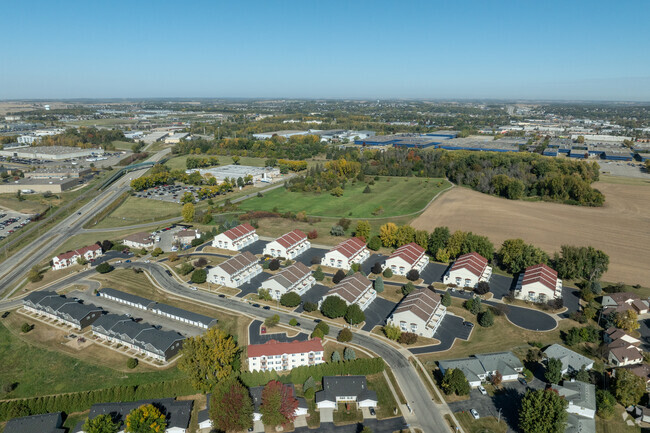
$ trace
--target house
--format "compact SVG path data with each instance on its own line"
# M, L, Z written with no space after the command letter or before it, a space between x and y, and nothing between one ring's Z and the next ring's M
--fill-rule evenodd
M448 284L454 284L461 287L476 287L479 282L485 281L489 281L492 273L492 268L488 265L488 261L476 252L460 255L443 278L443 283Z
M279 300L283 294L293 291L302 296L302 295L316 284L316 280L312 275L311 270L301 262L296 262L261 283L261 288L267 290L273 299Z
M253 404L254 408L253 413L253 421L261 421L262 417L260 408L262 404L262 393L265 386L251 387L249 391ZM301 397L296 397L298 405L294 412L295 417L308 414L308 407L307 403L305 399ZM296 396L294 384L287 384L286 386L290 388L291 394L292 396Z
M640 340L632 336L621 329L613 327L609 327L605 332L603 336L603 339L606 344L611 344L619 340L625 343L628 343L637 346L642 342Z
M362 264L370 255L370 251L366 247L366 243L357 237L354 237L346 240L340 243L335 247L326 253L321 262L322 265L340 269L349 270L354 263Z
M552 385L551 389L556 392L568 402L567 413L591 419L595 418L596 408L596 390L595 385L575 380L570 381L564 381L562 385Z
M377 295L372 283L367 277L359 273L354 274L346 277L327 292L323 299L329 296L336 296L344 300L347 305L357 304L363 311L373 302ZM322 299L319 303L322 303Z
M429 262L429 258L425 253L425 249L413 242L400 247L392 253L386 261L383 269L390 268L394 275L400 275L405 276L409 271L414 270L421 272Z
M646 364L638 364L632 366L626 367L627 370L639 377L646 383L646 390L650 392L650 365Z
M98 320L103 312L102 308L89 304L83 304L77 300L71 299L52 291L43 290L33 292L27 295L23 300L23 306L27 311L59 321L75 329L80 330Z
M211 395L209 392L206 396L206 409L199 411L197 419L198 423L198 428L201 433L205 432L206 433L211 431L213 426L212 420L210 418L210 413Z
M611 365L619 367L643 363L643 358L642 351L635 345L630 343L626 343L622 340L618 340L608 345L608 361Z
M279 342L275 340L271 340L263 344L248 345L247 351L249 371L267 371L272 370L283 371L287 371L300 366L306 366L320 364L324 362L323 358L324 354L321 338L314 338L310 340L304 341Z
M553 344L547 348L544 352L546 359L554 358L560 360L562 364L562 375L569 373L580 371L583 367L587 370L591 370L593 367L593 360L581 355L558 344Z
M415 290L408 294L399 304L386 322L395 326L399 326L402 332L410 332L415 333L421 336L432 337L436 332L446 313L446 307L442 305L440 296L427 288Z
M155 243L155 239L150 233L146 232L139 232L126 236L123 240L123 244L130 248L136 249L140 249L144 248L146 249L153 248Z
M441 373L444 375L447 370L454 369L458 369L462 371L471 387L477 387L483 382L489 380L498 371L502 376L502 381L510 381L517 380L519 375L523 370L523 366L520 360L511 352L498 352L496 353L491 353L475 355L467 358L440 361L438 362Z
M287 259L294 259L301 254L308 250L311 246L306 234L300 230L296 229L266 244L262 254L273 257L279 257Z
M209 269L207 278L208 282L235 288L250 281L254 277L258 275L262 272L262 268L258 261L257 257L247 251L237 255L214 267Z
M322 378L323 390L316 392L315 397L316 405L318 409L329 408L336 409L339 402L347 403L348 402L356 402L359 407L376 407L378 402L377 396L375 391L368 389L366 378L365 376L326 376Z
M15 418L8 420L4 429L4 433L66 433L67 429L63 428L62 412L58 412L54 413L51 413Z
M120 433L124 432L126 425L126 419L129 413L141 406L151 404L158 408L165 416L167 421L167 426L163 433L185 433L189 431L189 426L193 403L193 400L185 400L181 401L170 398L153 400L143 400L132 402L124 402L102 403L92 405L87 419L93 419L101 415L110 414L114 421L120 424ZM86 420L81 420L74 429L69 432L73 433L88 433L82 429Z
M166 331L160 330L150 324L134 321L131 317L112 314L108 314L101 317L92 324L92 335L105 341L118 343L146 356L165 363L179 352L186 337L178 333L171 331Z
M639 296L634 293L628 292L615 293L607 294L602 297L601 303L603 307L603 315L608 315L615 312L624 312L628 310L634 311L637 314L644 314L648 313L649 304L648 300L642 300Z
M55 270L63 269L76 264L78 259L82 258L88 261L94 260L102 255L102 250L101 246L97 244L93 244L79 249L66 252L55 256L52 260L52 269Z
M247 223L244 223L215 236L212 242L212 247L229 250L238 251L247 246L255 242L259 239L254 227Z
M515 292L515 297L533 302L545 303L553 299L558 299L562 297L562 280L558 278L557 272L545 264L538 264L525 269L524 273L520 275Z
M182 246L191 245L192 241L196 239L201 239L201 234L198 229L193 230L189 229L183 229L174 234L174 241L179 243Z

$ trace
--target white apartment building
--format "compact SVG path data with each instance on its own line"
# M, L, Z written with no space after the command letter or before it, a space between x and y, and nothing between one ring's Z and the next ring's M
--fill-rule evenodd
M262 272L262 268L258 261L257 257L247 251L239 254L208 270L208 274L207 281L211 283L235 288L250 281L254 277L258 275Z
M340 243L335 247L326 253L321 262L322 265L340 269L349 270L354 263L362 263L370 256L370 252L363 241L359 237L355 237L346 240Z
M93 260L101 256L102 256L102 248L97 244L93 244L82 248L57 255L52 260L52 269L55 270L63 269L76 264L78 259L81 257L88 261Z
M433 337L444 317L446 313L446 308L441 302L441 296L428 289L424 288L415 290L406 296L399 304L386 322L392 325L398 326L402 332L410 332L422 336L429 337Z
M386 261L383 269L389 268L396 275L404 276L413 269L419 272L423 270L429 261L424 249L415 243L410 243L401 247L400 247L392 253Z
M215 236L212 242L212 247L235 251L238 251L247 246L257 241L259 238L254 227L247 223L245 223L219 234Z
M443 283L448 284L455 284L460 287L468 287L472 288L476 287L479 282L489 280L492 273L492 269L488 264L488 260L477 253L473 252L459 256L443 279Z
M284 269L263 282L262 281L261 288L267 290L273 299L278 300L286 293L293 291L302 296L306 292L317 283L309 268L300 262L296 263Z
M371 281L360 273L356 273L353 275L345 277L342 281L329 290L326 294L323 299L329 296L336 296L344 300L347 305L357 304L363 311L373 302L377 295L376 291L374 289ZM319 307L323 301L319 302Z
M264 344L250 345L247 348L249 371L267 371L271 370L282 371L287 371L300 366L318 365L324 362L323 358L324 354L321 338L315 338L305 341L279 342L275 340L271 340Z
M293 259L308 250L311 246L306 234L298 229L296 229L268 243L263 250L263 254L273 257L279 257L287 259Z
M539 264L526 268L524 273L520 276L515 293L515 298L544 303L550 300L562 297L562 280L558 278L557 272L545 264Z

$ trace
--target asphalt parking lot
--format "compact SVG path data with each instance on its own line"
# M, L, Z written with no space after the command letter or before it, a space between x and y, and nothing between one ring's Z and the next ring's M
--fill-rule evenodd
M313 287L303 294L301 298L302 298L303 303L295 310L299 313L304 312L303 305L305 302L310 302L318 304L318 303L325 295L330 289L329 287L317 283Z
M473 328L465 325L462 317L457 316L450 314L446 314L438 329L434 335L434 337L440 341L440 344L433 346L424 346L422 347L409 349L411 353L417 354L439 352L447 350L453 346L455 339L461 339L467 341Z
M262 272L261 273L252 278L250 282L243 284L237 288L242 291L235 296L241 298L242 298L249 294L255 293L256 294L261 285L262 282L266 280L272 276L270 273Z
M404 417L396 417L382 420L372 419L365 419L362 423L342 425L338 426L331 422L322 422L317 430L320 433L357 433L362 431L363 427L369 427L373 433L392 433L396 431L408 430ZM315 431L307 427L299 427L293 431L297 433L309 433Z
M279 333L275 332L273 328L269 329L269 333L262 334L261 329L263 322L259 320L254 320L249 327L249 344L263 344L271 340L275 340L279 342L287 342L296 340L301 341L305 341L309 339L309 335L302 332L293 337L289 337L283 332Z
M389 316L396 306L397 304L382 298L378 297L364 310L366 320L362 329L366 331L371 331L375 326L384 324L385 319Z
M312 260L317 256L320 265L320 260L324 257L326 252L329 251L328 249L312 247L295 259L303 264L309 268L312 264Z
M424 281L424 283L428 285L437 282L442 282L442 278L449 266L439 263L429 262L419 275Z
M177 185L162 185L140 191L136 193L136 197L159 200L174 203L180 203L183 196L186 192L192 193L195 203L201 200L197 193L200 188L196 186L175 184Z
M127 260L133 257L133 253L123 253L120 251L116 251L112 250L106 252L100 257L91 262L91 267L94 267L104 262L114 259Z
M5 238L16 232L31 222L31 215L21 213L10 210L0 209L0 240Z

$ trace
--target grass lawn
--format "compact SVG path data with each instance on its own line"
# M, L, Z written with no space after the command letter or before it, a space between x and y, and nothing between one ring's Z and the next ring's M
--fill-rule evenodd
M350 409L346 410L346 403L338 403L338 410L333 411L333 422L336 424L348 424L355 423L363 421L363 415L361 410L357 408L356 403L348 403Z
M67 431L72 431L80 421L84 421L89 414L89 409L88 411L73 413L66 416L63 426L69 429Z
M134 142L118 141L113 141L112 143L115 147L116 150L124 150L131 151L133 146L135 143Z
M421 211L435 195L449 186L447 180L435 179L382 177L371 187L372 193L362 194L367 184L359 182L347 186L342 197L335 197L328 193L317 194L313 193L291 192L282 188L268 192L262 197L254 197L240 204L240 208L244 210L259 210L272 211L275 207L280 213L289 211L296 212L305 211L308 215L334 217L366 218L399 216ZM379 208L384 209L380 214L372 215Z
M159 200L141 198L130 196L121 205L102 220L95 224L89 223L88 228L111 228L130 225L159 221L181 216L181 204L167 202Z
M393 410L399 407L387 383L383 373L372 374L367 377L368 388L375 391L377 395L378 403L376 410L377 418L380 419L396 416ZM398 414L400 413L398 408Z
M613 184L634 185L645 185L650 186L650 180L643 178L635 178L616 176L601 174L600 173L599 180L601 182Z
M88 126L86 127L95 126L105 126L126 125L134 124L138 121L130 119L110 118L105 119L97 119L79 120L71 122L67 122L67 124L77 126Z
M106 239L113 240L118 240L129 234L145 231L149 231L163 226L159 226L154 223L150 227L146 227L116 231L86 233L74 236L68 239L57 248L55 254L57 254L68 251L72 249L81 247L92 244L98 241L102 241Z
M506 433L508 429L506 424L503 420L498 424L496 417L482 417L476 420L467 412L457 413L454 414L466 433Z
M631 426L627 425L625 421L623 420L622 415L625 410L621 405L617 405L615 412L611 419L605 420L597 416L596 417L596 433L641 433L641 427L636 425Z
M42 194L27 194L22 196L25 200L19 200L15 194L0 194L0 207L13 210L17 212L28 214L34 214L42 212L48 209L47 199L43 198ZM57 205L60 200L50 198L53 206Z

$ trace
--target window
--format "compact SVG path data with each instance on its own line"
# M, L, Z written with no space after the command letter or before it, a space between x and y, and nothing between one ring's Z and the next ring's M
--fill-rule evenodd
M461 284L462 280L460 277L456 277L456 284L459 285Z
M468 278L466 278L465 281L465 286L470 286L471 282L472 281Z

